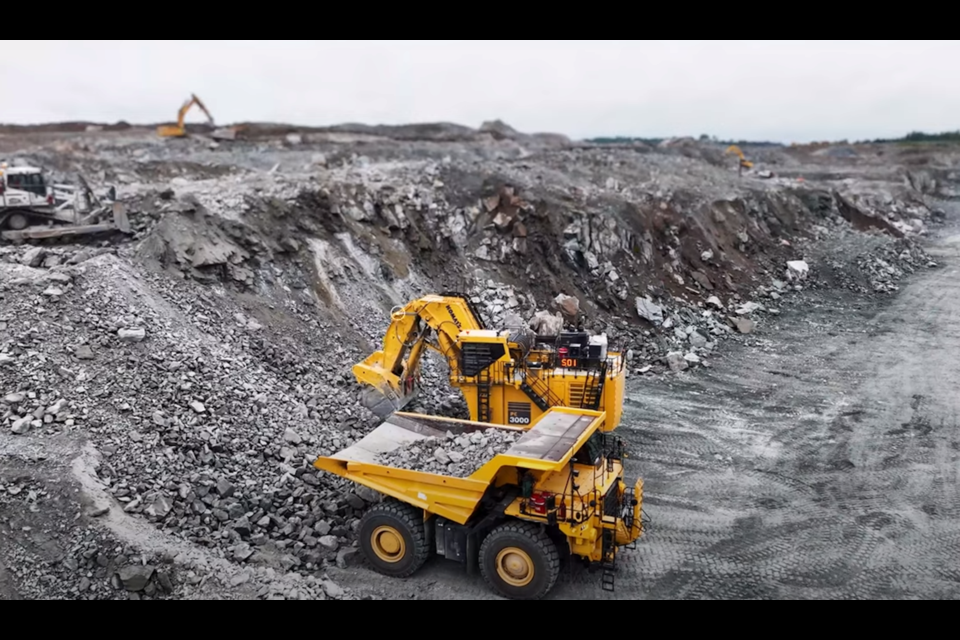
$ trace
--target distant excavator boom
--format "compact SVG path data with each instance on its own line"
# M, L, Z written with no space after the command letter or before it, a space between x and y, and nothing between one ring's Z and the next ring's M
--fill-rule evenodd
M741 149L736 145L730 145L725 152L725 154L732 154L738 156L739 160L739 169L741 170L745 168L748 169L752 168L754 166L752 162L748 161L745 156Z
M158 135L165 137L184 137L187 133L185 127L185 117L187 113L192 106L197 105L204 113L207 117L210 124L214 124L214 119L207 108L195 94L192 94L190 99L182 105L178 112L178 117L176 125L165 125L158 127Z

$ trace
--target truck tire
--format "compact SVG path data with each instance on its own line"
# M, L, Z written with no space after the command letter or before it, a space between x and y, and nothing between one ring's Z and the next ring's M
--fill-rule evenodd
M560 559L557 547L540 525L523 522L511 522L494 529L485 539L480 548L480 567L482 576L492 588L506 598L521 600L537 600L549 593L557 581L560 571Z
M431 554L427 542L426 530L422 510L392 499L388 499L372 507L362 517L359 530L360 544L365 557L374 570L384 575L400 578L409 577L422 567Z

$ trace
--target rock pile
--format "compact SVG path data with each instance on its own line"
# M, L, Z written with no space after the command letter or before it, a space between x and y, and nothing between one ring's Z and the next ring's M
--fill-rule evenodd
M283 568L315 569L337 557L338 549L348 541L367 503L310 465L318 454L334 452L355 441L378 421L358 406L354 389L346 387L346 368L360 356L314 322L279 337L250 319L234 303L194 284L148 273L118 256L106 254L52 272L39 269L25 277L0 279L0 354L0 421L13 435L40 437L74 431L92 439L104 457L98 477L127 513L138 515L190 541L218 549L236 562L254 562L275 556ZM52 276L59 282L56 295L47 289Z
M922 268L934 268L938 265L926 254L921 247L907 241L901 240L880 248L869 255L857 259L857 267L866 277L873 292L882 293L894 292L899 290L898 284L906 275L911 274Z
M462 478L469 477L498 454L506 452L519 440L524 432L499 429L488 429L458 436L449 431L444 438L428 438L379 456L379 464L410 470Z
M939 265L917 244L906 238L891 240L880 238L871 239L866 242L856 238L846 238L842 246L842 250L834 251L826 261L829 271L824 274L829 282L817 283L821 286L828 286L831 282L846 289L865 294L886 294L898 291L900 283L905 277L925 268L934 268ZM864 245L855 250L850 248L851 244Z

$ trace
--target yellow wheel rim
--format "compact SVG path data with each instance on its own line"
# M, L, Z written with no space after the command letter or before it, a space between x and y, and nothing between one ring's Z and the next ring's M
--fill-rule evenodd
M403 559L405 555L405 543L403 537L395 528L387 526L381 526L374 530L371 536L371 547L376 556L381 560L388 563L396 563Z
M497 573L502 580L513 587L524 587L530 584L534 578L535 573L533 561L527 553L517 547L507 547L500 551L496 560Z

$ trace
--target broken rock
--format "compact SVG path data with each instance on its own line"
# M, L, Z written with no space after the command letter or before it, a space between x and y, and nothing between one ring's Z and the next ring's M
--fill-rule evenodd
M653 302L649 297L636 297L636 303L637 313L642 318L654 324L661 324L663 321L663 311L661 307Z
M144 340L146 336L146 331L141 328L136 328L132 329L120 329L117 335L122 341L129 342L140 342Z
M733 318L732 322L736 329L742 334L749 334L754 330L756 325L754 321L748 318Z
M46 250L41 247L35 247L27 251L23 256L20 261L23 265L34 268L39 268L47 254Z
M341 599L347 594L344 590L330 580L324 580L321 584L323 590L327 597L334 599Z
M555 306L565 315L570 318L577 318L580 308L579 298L560 293L554 300Z
M671 352L666 355L667 364L673 372L680 372L685 370L690 366L681 352Z
M359 550L352 547L348 547L338 550L336 558L336 564L338 568L345 569L359 564L360 560Z
M530 327L540 335L549 336L555 336L562 332L563 326L563 319L559 312L555 315L547 311L538 311L529 322Z
M94 359L94 355L90 347L86 345L82 345L76 348L75 355L76 358L82 360L90 360Z
M12 433L18 435L24 435L30 431L33 418L33 416L27 416L14 422L11 428Z
M695 330L694 332L689 335L689 340L692 347L698 348L702 348L706 346L708 342L707 338Z
M130 592L139 592L144 590L155 573L155 568L151 566L130 565L122 568L118 573L118 576L123 588Z
M245 543L239 543L234 549L233 554L236 559L242 562L246 561L253 555L254 551L249 544Z
M804 261L791 261L787 263L787 269L786 274L788 281L799 281L805 279L809 272L809 265Z
M336 536L330 535L319 537L318 543L321 547L329 551L336 551L339 546L339 542Z
M169 514L172 509L172 506L166 498L162 496L157 496L145 510L148 515L158 518L164 518Z

